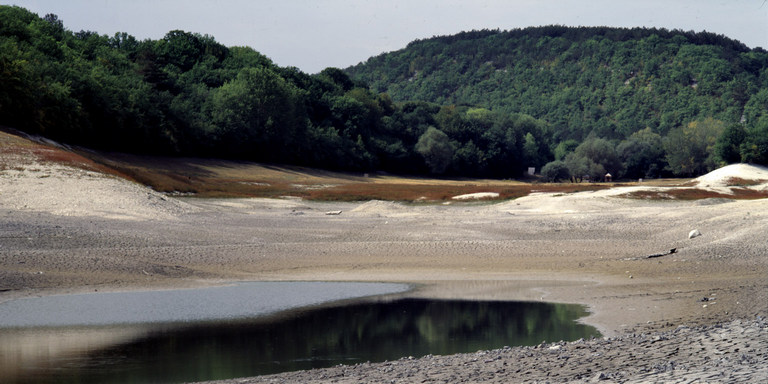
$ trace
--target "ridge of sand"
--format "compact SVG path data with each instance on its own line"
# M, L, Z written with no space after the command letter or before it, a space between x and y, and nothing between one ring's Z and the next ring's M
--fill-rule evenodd
M768 167L754 164L747 164L742 163L738 164L733 164L719 168L707 174L694 179L700 186L711 187L725 187L730 186L734 183L745 182L753 182L756 184L764 184L768 183Z
M768 191L768 167L752 164L745 164L733 164L720 168L700 177L694 179L698 187L726 194L733 194L733 188L741 188L749 190L762 191Z

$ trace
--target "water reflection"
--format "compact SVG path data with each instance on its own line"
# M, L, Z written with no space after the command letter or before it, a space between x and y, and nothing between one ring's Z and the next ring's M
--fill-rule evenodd
M405 356L422 356L428 354L449 354L495 348L507 345L532 345L543 341L571 340L599 335L594 328L575 323L574 320L586 314L582 306L536 303L411 299L403 299L389 302L373 302L287 313L280 316L247 321L210 323L184 327L165 327L146 332L142 337L105 348L101 347L42 365L23 367L22 377L11 378L11 382L26 383L56 382L61 383L129 383L197 381L249 376L362 362L392 360Z

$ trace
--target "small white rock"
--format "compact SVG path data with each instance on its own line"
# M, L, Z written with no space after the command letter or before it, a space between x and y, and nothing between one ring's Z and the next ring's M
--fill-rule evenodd
M700 231L697 229L693 229L695 230L690 231L688 237L690 239L697 237L702 235Z

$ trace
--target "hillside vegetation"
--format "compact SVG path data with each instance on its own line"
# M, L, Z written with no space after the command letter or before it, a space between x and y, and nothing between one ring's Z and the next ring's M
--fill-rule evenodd
M768 87L768 55L720 36L639 30L545 28L508 32L474 32L416 42L402 51L371 59L368 63L346 71L330 67L315 75L280 66L250 47L225 47L211 36L175 30L158 40L138 40L126 32L108 36L91 31L70 32L56 15L39 16L20 7L0 5L0 124L68 143L97 149L142 154L207 157L307 166L334 170L504 178L517 177L533 166L553 180L589 175L595 179L610 171L617 178L655 177L662 175L697 175L726 162L745 161L768 163ZM529 45L503 44L506 37L529 41ZM410 85L435 89L425 93L406 90ZM520 95L499 96L518 88Z
M548 26L508 31L476 31L416 41L401 50L377 56L346 70L354 79L368 83L374 91L386 93L396 101L419 100L445 105L472 105L503 113L523 113L545 122L543 138L555 159L561 160L580 144L600 139L606 140L617 150L608 157L618 156L624 167L604 160L598 161L608 170L634 177L654 176L665 170L680 175L700 174L720 163L743 161L765 162L766 136L768 132L768 53L761 49L750 49L738 41L714 34L637 28L633 29ZM587 144L593 148L604 144Z

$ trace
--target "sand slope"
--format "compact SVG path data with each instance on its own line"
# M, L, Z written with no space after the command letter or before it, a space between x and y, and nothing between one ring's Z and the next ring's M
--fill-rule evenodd
M64 166L39 164L34 166L26 166L0 172L0 207L11 210L42 212L63 216L91 216L126 220L171 219L179 214L195 210L192 206L177 200L171 199L150 189L131 182L90 171Z

